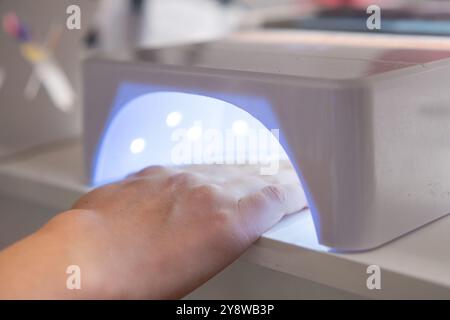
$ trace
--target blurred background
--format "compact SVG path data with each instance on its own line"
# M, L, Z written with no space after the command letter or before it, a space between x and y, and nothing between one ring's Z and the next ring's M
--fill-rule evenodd
M2 30L0 39L0 157L37 145L74 136L81 133L80 63L86 55L96 52L120 58L127 58L138 48L156 47L215 39L235 31L262 28L296 29L386 33L444 36L450 35L450 2L444 0L217 0L36 0L0 0L0 15L2 19ZM366 26L366 8L372 4L376 4L382 8L382 29L369 31ZM74 5L79 7L79 28L69 29L67 24L75 12L68 9Z

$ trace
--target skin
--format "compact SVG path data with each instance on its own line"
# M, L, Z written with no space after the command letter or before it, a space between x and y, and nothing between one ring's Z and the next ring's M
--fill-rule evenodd
M277 176L263 176L258 174L259 168L247 166L194 166L182 168L149 167L121 181L98 188L79 199L70 210L57 215L38 231L1 252L0 257L0 298L7 299L158 299L181 298L218 273L235 260L263 233L276 223L285 215L302 210L306 205L305 197L291 166L284 164ZM68 265L78 265L81 270L81 290L67 290L66 285Z

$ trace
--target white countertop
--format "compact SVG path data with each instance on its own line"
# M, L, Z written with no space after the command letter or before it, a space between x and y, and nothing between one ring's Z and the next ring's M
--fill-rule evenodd
M450 299L450 216L446 216L377 249L365 252L348 254L333 253L318 244L309 212L303 212L286 218L268 232L247 251L241 259L272 269L300 277L366 297L377 298L443 298ZM73 201L90 189L85 183L85 176L82 155L82 147L78 139L36 148L14 156L0 159L0 193L37 202L53 208L67 209ZM365 284L369 275L366 271L367 265L376 264L381 268L381 290L369 290Z

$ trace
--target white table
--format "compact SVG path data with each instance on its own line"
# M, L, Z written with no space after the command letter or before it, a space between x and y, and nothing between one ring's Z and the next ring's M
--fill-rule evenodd
M309 212L304 212L286 218L269 231L246 252L239 262L242 270L248 268L247 263L256 264L260 268L280 271L290 278L283 283L295 283L294 279L307 279L297 286L314 283L323 285L334 292L326 297L349 298L361 297L374 298L450 298L450 217L447 216L374 250L359 253L345 254L333 253L318 244ZM0 160L0 194L63 210L82 194L89 190L86 183L82 155L82 147L78 139L38 148ZM377 264L381 269L381 290L369 290L365 282L370 274L366 274L367 266ZM259 280L269 283L274 281L271 278ZM274 297L269 295L255 295L255 297ZM273 274L273 278L282 276ZM293 295L298 298L304 295ZM230 268L239 268L234 265ZM291 291L296 289L286 288Z

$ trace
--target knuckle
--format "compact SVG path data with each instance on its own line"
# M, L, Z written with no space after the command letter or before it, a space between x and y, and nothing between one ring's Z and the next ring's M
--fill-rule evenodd
M131 180L126 180L122 181L120 185L121 186L121 190L123 193L123 190L130 190L144 187L147 183L147 181L139 179L129 179Z
M267 186L262 189L262 193L268 200L277 202L281 203L286 201L287 199L287 195L285 191L281 186L274 185L270 185L268 186Z
M194 174L186 172L180 172L182 173L177 173L168 177L167 180L167 184L170 186L177 186L184 185L195 182L197 178Z
M143 169L142 169L134 174L135 177L144 177L152 175L161 173L166 171L166 169L164 166L156 165L151 165L153 166L149 166Z
M211 184L202 184L204 185L199 185L195 187L191 190L193 196L198 199L202 201L211 202L216 200L220 195L220 191L218 187L218 186Z
M214 232L218 232L225 231L230 229L230 226L233 221L231 217L233 216L228 211L224 210L213 210L209 215L209 223L211 230L214 230Z
M257 193L239 201L238 202L237 207L238 205L238 211L241 213L249 211L258 210L262 209L267 204L267 200L264 195L260 193Z

